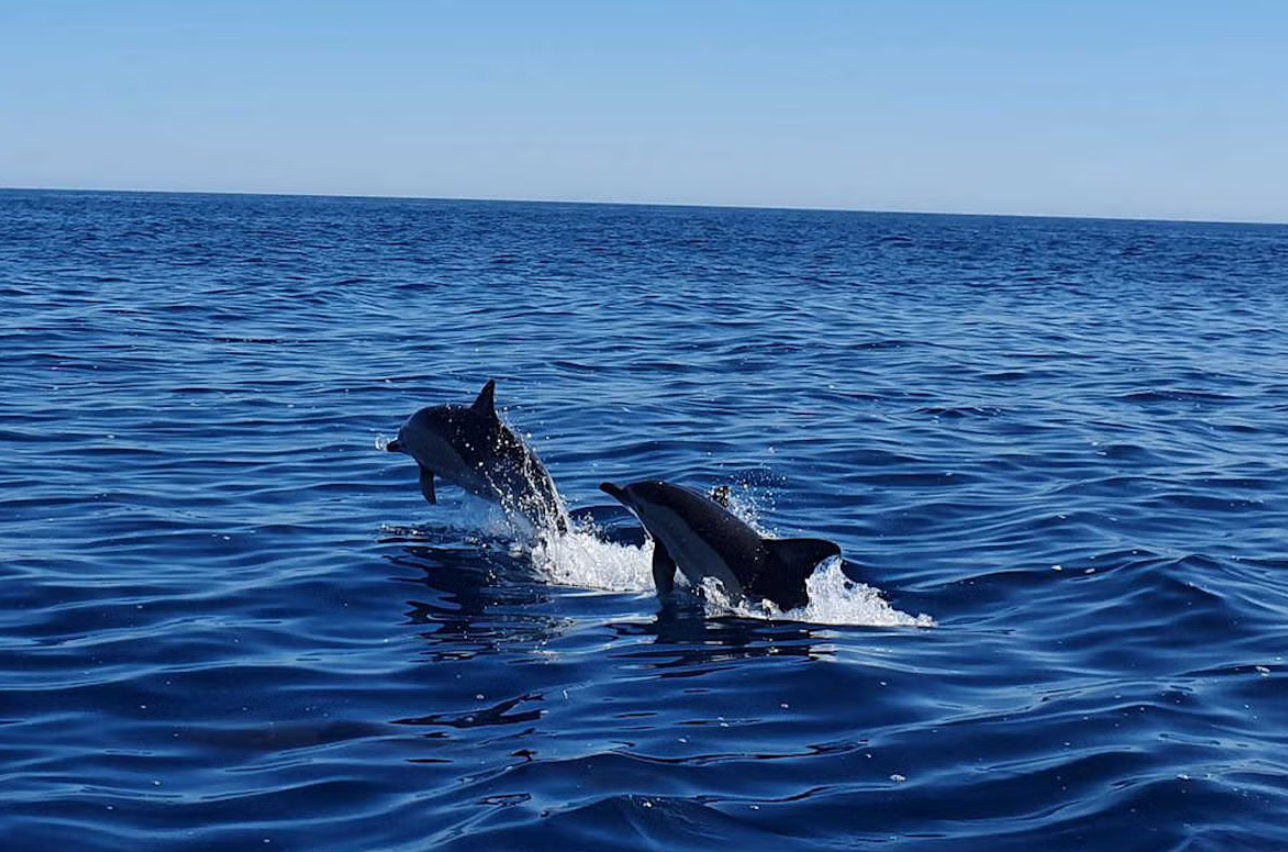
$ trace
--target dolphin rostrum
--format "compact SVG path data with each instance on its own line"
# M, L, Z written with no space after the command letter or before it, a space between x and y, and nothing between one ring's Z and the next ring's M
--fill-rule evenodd
M540 530L556 529L561 532L567 531L567 515L551 477L534 452L499 419L494 403L495 381L491 380L485 385L472 405L442 405L423 408L409 417L399 430L397 438L386 445L387 451L407 453L418 463L420 470L419 482L422 493L430 504L436 503L435 475L476 495L500 504L507 513L521 515L529 520Z
M745 597L769 599L783 612L809 603L805 581L822 560L841 554L838 545L821 539L776 539L763 537L716 500L693 489L661 481L643 481L620 487L606 481L599 487L634 512L654 543L652 570L657 591L664 596L672 590L677 564L691 585L699 588L706 577L714 577L734 599Z

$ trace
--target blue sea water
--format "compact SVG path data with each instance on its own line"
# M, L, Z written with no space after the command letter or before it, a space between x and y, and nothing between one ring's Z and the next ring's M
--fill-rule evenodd
M409 200L10 191L0 193L0 572L0 846L5 850L782 850L1278 850L1288 837L1288 226ZM738 509L766 533L828 537L842 546L848 564L820 568L807 610L775 615L683 597L664 607L650 589L647 545L596 485L647 478L734 488ZM443 486L437 507L422 500L411 461L377 449L417 407L470 400L491 377L506 419L543 457L569 506L599 522L560 539L534 540L489 506Z

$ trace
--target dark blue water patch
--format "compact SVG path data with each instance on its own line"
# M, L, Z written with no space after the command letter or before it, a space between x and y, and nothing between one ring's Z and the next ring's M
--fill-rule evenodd
M7 393L0 400L0 676L0 746L5 794L0 823L6 849L385 849L708 848L717 843L827 850L897 843L905 849L1271 849L1287 843L1286 584L1285 284L1288 229L1274 226L411 200L6 191L0 194L0 333ZM691 595L663 605L650 590L642 531L597 485L646 477L732 488L753 521L771 534L825 536L845 551L831 612L933 615L933 629L713 612ZM542 455L574 513L600 530L552 572L520 532L445 485L434 508L422 501L409 460L376 449L419 406L469 400L493 377L504 416ZM882 597L854 610L860 583Z

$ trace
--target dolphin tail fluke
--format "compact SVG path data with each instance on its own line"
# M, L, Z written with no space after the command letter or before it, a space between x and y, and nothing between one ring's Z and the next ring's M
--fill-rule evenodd
M472 405L472 409L480 413L487 414L494 414L495 410L494 393L495 395L495 381L494 379L487 382Z
M820 539L798 538L794 539L766 539L764 543L769 553L769 559L765 570L758 578L753 590L769 599L785 611L808 604L808 596L805 585L807 579L821 562L828 558L840 555L840 548L835 543Z
M831 541L811 538L791 538L789 539L766 539L765 544L769 551L771 559L781 571L797 575L802 579L810 575L818 564L828 558L840 555L840 547Z
M426 500L431 504L436 504L436 496L434 478L434 473L431 469L420 466L419 483L421 491Z

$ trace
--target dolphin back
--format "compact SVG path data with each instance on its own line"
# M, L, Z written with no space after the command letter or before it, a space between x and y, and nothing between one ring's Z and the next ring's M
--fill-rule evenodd
M419 465L421 491L428 503L436 503L435 476L459 486L471 493L500 504L507 514L524 516L539 528L553 527L561 533L569 529L566 513L552 478L534 451L501 420L495 408L495 380L488 380L471 405L447 404L423 408L413 414L401 427L397 438L386 445L386 450L410 454Z
M470 412L486 424L487 445L494 455L493 487L499 490L503 507L528 517L541 526L548 526L551 522L559 533L568 532L567 514L552 478L534 450L502 422L495 408L495 380L490 380L484 387L470 408Z
M826 540L810 538L793 538L789 539L765 539L763 543L767 552L767 557L763 568L748 586L748 590L775 603L783 611L805 606L809 600L805 582L820 563L829 558L841 555L840 547L834 543Z

